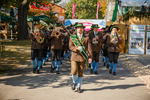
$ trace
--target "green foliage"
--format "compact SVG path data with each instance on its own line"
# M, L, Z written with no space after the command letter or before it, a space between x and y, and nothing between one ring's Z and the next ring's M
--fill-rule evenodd
M129 20L129 18L133 18L134 17L140 20L143 18L149 18L150 14L150 11L137 11L131 12L133 11L128 11L127 13L123 15L123 21L125 22Z
M95 19L96 18L97 4L98 0L70 0L70 3L69 1L66 7L66 19L72 19L72 6L74 2L76 4L75 17L77 19ZM99 9L98 15L99 19L100 19L104 18L102 17L102 13Z
M27 15L29 8L29 4L33 4L35 1L37 5L37 7L41 7L40 6L41 3L50 4L53 2L53 3L57 3L61 1L62 0L1 0L0 8L1 7L6 8L6 9L11 7L12 6L17 8L18 10L18 39L21 40L26 39L28 38L27 23ZM9 2L4 2L7 1ZM22 31L23 30L25 31Z

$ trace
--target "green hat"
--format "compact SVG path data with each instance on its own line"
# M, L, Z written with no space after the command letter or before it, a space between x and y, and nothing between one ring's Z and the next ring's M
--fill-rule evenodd
M85 25L84 27L82 23L77 23L77 26L76 24L75 28L80 27L86 28L85 27Z
M90 27L95 28L99 28L98 24L94 24Z
M104 27L101 29L105 30L107 28Z
M116 26L112 26L110 29L111 32L113 28L116 28L118 30L120 29Z
M110 27L108 26L104 27L106 28Z
M107 31L103 31L103 33L107 33Z
M35 25L39 25L41 23L37 22L35 23L33 24Z
M74 25L74 28L78 23L77 21Z

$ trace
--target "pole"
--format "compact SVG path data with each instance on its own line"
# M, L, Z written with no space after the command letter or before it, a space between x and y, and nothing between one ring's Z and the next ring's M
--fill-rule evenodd
M11 40L12 38L12 29L11 31Z
M2 46L1 45L1 40L0 43L0 67L1 65L1 50Z

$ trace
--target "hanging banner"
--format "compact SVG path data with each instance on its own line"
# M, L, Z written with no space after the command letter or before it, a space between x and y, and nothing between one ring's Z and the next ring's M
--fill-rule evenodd
M130 31L129 46L129 54L144 54L144 50L145 44L144 46L145 40L145 25L130 25Z
M83 23L84 27L85 26L84 30L87 31L91 30L92 23L93 24L98 24L99 28L98 32L99 31L103 31L100 29L106 26L106 21L103 19L65 19L65 25L66 27L70 25L73 25L77 22Z
M64 21L65 16L64 18L64 16L59 16L59 20L62 21Z
M43 3L37 5L40 5L39 9L36 5L38 4L34 3L33 4L32 6L31 4L31 9L35 9L46 10L50 10L50 5L45 4Z
M97 20L98 18L98 12L100 5L100 3L98 3L97 7L96 18Z
M76 5L77 4L73 3L73 14L72 18L75 19L75 13Z
M112 21L116 21L117 17L118 7L118 0L116 0L115 5L114 11L113 12Z
M146 46L146 54L150 54L150 25L147 25L147 33Z

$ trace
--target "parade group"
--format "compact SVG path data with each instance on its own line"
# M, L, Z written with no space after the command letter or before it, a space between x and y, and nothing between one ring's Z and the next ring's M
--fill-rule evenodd
M104 27L100 33L98 30L99 27L98 24L93 24L90 31L84 31L85 26L81 23L76 23L65 28L61 26L58 27L56 23L55 27L50 27L49 29L45 26L41 27L40 23L35 23L34 26L34 31L31 32L29 36L32 42L31 49L31 59L33 66L33 73L40 73L40 70L47 60L51 62L50 71L52 73L56 72L56 74L60 74L59 68L62 63L63 60L66 61L66 59L70 59L71 63L72 84L71 87L72 90L76 90L78 93L82 93L81 86L83 76L84 68L90 68L90 73L93 74L98 74L97 67L98 69L99 59L99 58L100 53L103 57L103 61L104 65L108 70L109 74L116 75L116 71L117 63L120 51L119 43L120 45L121 43L121 37L118 32L119 28L116 26L112 25ZM76 89L77 86L77 91Z

